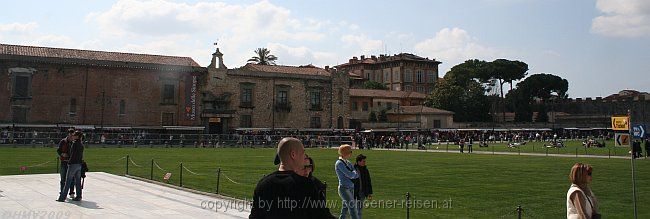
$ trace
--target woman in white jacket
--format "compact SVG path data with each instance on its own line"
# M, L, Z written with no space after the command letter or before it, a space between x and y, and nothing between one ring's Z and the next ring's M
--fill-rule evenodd
M592 173L593 169L589 164L577 163L572 168L569 177L572 184L569 189L566 196L567 212L567 219L585 219L600 218L600 214L598 214L598 202L590 187L592 180Z

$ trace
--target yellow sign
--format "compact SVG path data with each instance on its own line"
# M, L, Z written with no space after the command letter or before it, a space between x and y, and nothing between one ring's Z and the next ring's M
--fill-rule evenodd
M221 122L221 120L220 122L221 118L209 118L209 122L212 123L217 123Z
M628 117L611 117L612 129L614 130L627 131L629 130L629 126Z

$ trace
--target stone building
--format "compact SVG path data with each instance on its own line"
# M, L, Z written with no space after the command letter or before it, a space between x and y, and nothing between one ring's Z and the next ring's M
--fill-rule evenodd
M187 57L180 57L56 48L0 44L0 123L41 124L85 124L101 126L108 125L121 126L149 126L174 125L191 126L200 125L198 98L199 82L204 75L205 68L201 68L195 61Z
M329 67L319 68L311 65L303 66L289 66L249 64L235 69L228 69L223 63L223 54L217 49L207 70L208 76L205 82L202 102L203 108L201 115L205 125L211 133L218 133L237 128L268 128L272 129L295 128L328 128L341 129L348 128L350 117L348 108L349 102L349 75L345 72L338 71Z
M368 58L362 55L360 58L354 57L346 63L337 66L338 70L348 71L351 75L352 88L360 88L364 81L373 81L383 83L392 91L404 91L409 92L413 91L428 94L432 92L435 83L439 75L438 65L442 63L434 59L430 59L407 53L402 53L391 56L381 55L379 57L373 56Z
M399 127L420 128L430 129L431 128L448 128L452 126L453 122L453 113L448 111L428 107L424 107L423 104L427 96L421 93L415 92L362 89L350 89L350 111L352 128L395 128ZM373 112L377 115L382 111L386 112L387 116L387 121L381 122L370 122L370 113Z

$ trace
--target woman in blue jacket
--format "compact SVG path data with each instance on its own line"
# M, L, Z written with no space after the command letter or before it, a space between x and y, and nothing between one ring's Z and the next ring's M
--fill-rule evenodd
M356 201L354 197L354 184L352 180L359 177L357 172L351 162L346 160L352 156L352 149L350 145L345 144L339 147L338 152L340 156L338 160L336 161L335 168L338 179L339 184L338 189L338 193L342 200L342 204L341 213L338 219L345 219L348 211L352 219L358 219L358 214L356 205Z

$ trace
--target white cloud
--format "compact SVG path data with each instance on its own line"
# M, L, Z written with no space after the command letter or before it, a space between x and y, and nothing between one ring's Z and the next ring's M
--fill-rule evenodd
M219 2L200 2L193 4L179 3L163 0L120 0L107 11L89 14L86 19L87 22L96 22L104 33L120 36L126 35L130 36L137 35L160 37L172 35L189 35L199 33L209 33L232 34L245 39L256 38L303 40L321 40L325 36L318 31L324 23L314 20L310 20L303 22L298 19L292 18L289 10L264 1L249 5L230 5Z
M5 33L15 33L26 32L30 32L34 30L39 26L36 22L22 23L14 22L15 23L4 24L0 24L0 34Z
M337 57L337 55L333 53L314 51L304 46L300 47L293 47L289 46L279 43L270 43L266 46L272 53L278 57L277 64L288 65L303 65L312 64L319 67L323 67L327 65L333 65Z
M350 47L359 47L360 52L363 54L380 53L378 52L382 50L383 41L379 40L376 40L372 39L365 35L355 35L349 34L341 37L341 41L345 43Z
M60 35L42 35L44 36L39 36L34 39L31 44L42 46L54 47L71 48L71 47L78 48L79 46L74 41L74 40L69 37Z
M445 65L450 67L463 62L469 59L482 59L490 61L503 55L503 52L493 48L481 45L477 39L464 30L459 28L444 28L436 33L435 37L427 39L419 43L414 46L416 53L442 61ZM442 73L447 72L446 71L439 71Z
M598 0L595 7L606 15L599 16L593 19L591 29L592 32L606 36L615 37L635 37L650 36L650 1L644 0Z
M327 53L314 51L307 47L291 47L285 45L321 45L332 39L338 40L338 36L359 27L354 24L343 21L320 20L311 18L298 18L288 9L266 1L249 4L236 4L217 2L180 3L168 0L120 0L104 11L94 12L86 16L86 23L99 29L100 35L96 37L104 44L112 44L111 48L127 52L163 54L185 56L190 56L202 65L208 65L213 48L212 43L218 40L220 49L224 54L224 61L228 67L236 67L245 64L247 59L251 57L255 48L266 46L275 46L272 53L282 58L279 63L303 64L324 62L315 59L335 60ZM306 54L302 57L294 55L302 52Z

